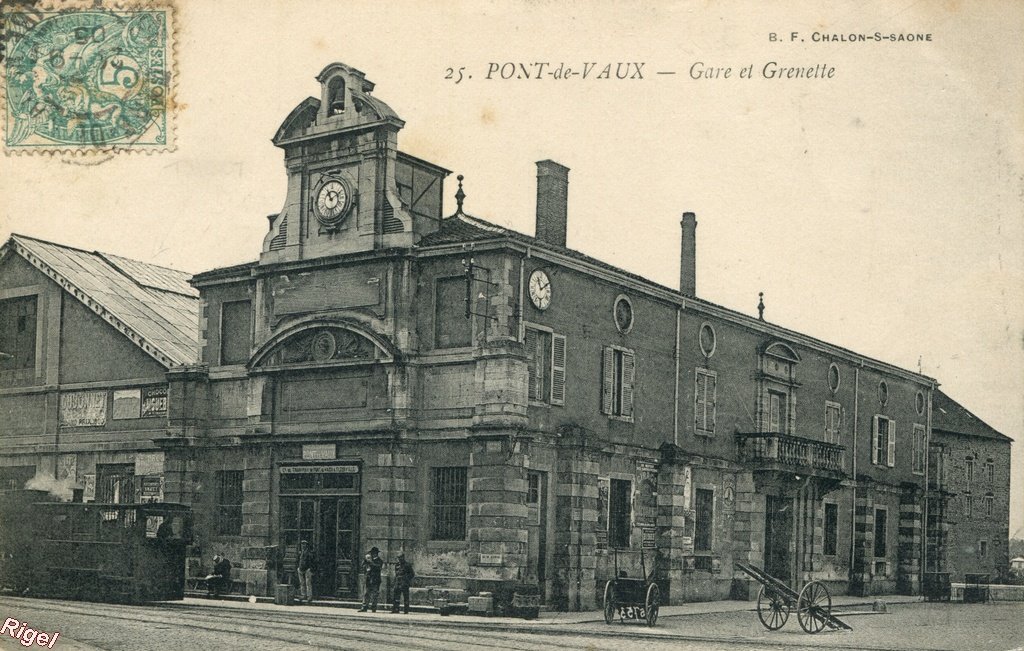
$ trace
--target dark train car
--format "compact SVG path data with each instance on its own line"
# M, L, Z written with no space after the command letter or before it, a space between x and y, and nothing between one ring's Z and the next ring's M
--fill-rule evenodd
M52 499L48 492L33 490L0 490L0 591L9 592L19 595L29 593L37 582L35 573L39 566L41 555L35 536L34 521L32 515L34 504Z
M70 503L29 501L28 497L9 497L0 503L0 545L4 558L3 583L18 594L91 601L131 603L182 599L184 595L185 556L192 534L191 510L188 506L165 503L127 504Z

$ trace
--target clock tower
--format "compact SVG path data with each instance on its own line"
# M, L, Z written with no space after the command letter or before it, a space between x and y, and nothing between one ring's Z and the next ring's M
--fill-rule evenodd
M308 97L289 114L273 138L273 143L284 150L288 182L286 202L280 213L270 217L270 230L264 240L260 263L270 264L388 248L410 248L422 236L436 229L440 221L445 169L397 150L397 135L405 123L387 104L371 95L375 85L360 71L341 63L331 63L316 78L320 85L320 98Z

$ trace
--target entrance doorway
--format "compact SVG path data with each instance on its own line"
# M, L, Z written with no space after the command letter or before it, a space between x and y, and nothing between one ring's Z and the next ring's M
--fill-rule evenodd
M352 597L358 594L357 582L359 566L360 479L359 466L352 464L311 465L281 466L280 483L280 542L283 553L282 571L298 586L296 575L301 540L308 540L316 558L313 580L314 595L320 597Z
M528 537L527 564L527 577L529 581L536 581L539 587L542 601L545 597L547 538L547 473L538 471L527 471L527 507L528 511L527 524Z
M773 495L767 495L765 513L765 572L785 583L790 584L792 579L790 547L793 531L792 499Z

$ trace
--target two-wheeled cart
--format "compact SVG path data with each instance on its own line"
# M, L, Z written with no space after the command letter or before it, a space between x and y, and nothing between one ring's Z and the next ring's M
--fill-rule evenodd
M852 630L852 628L831 614L831 597L825 585L819 581L810 581L803 586L799 593L793 590L786 584L756 566L738 562L734 565L762 585L757 600L757 615L764 627L769 630L778 630L785 624L791 611L795 609L800 626L806 632L812 634L817 633L828 627L832 629Z
M604 591L604 617L607 624L611 624L617 616L620 622L631 620L645 621L647 625L653 627L657 621L661 597L659 586L648 578L644 561L643 549L640 553L643 578L631 578L618 570L618 552L616 548L614 559L615 574L613 579L607 580Z

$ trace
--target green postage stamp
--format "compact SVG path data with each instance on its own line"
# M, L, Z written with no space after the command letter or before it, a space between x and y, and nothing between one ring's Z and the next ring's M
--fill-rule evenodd
M142 150L164 150L173 149L173 14L170 2L109 3L100 1L86 4L67 2L42 7L30 2L3 3L2 51L4 128L4 146L7 153L42 151L79 153Z

